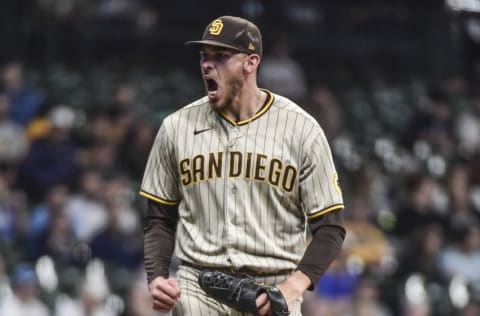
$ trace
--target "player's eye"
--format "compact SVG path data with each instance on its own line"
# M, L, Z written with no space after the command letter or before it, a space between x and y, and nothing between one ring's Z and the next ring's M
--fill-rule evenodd
M226 53L220 52L218 52L214 54L214 56L215 60L220 61L221 61L231 56L231 55Z
M217 52L214 52L210 54L208 54L204 52L200 52L200 63L202 63L206 61L222 62L231 57L233 55L230 53L219 51Z

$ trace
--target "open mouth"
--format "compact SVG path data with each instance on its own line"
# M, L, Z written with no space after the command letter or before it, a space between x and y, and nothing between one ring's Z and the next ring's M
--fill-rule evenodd
M217 82L213 79L208 77L205 78L205 83L209 98L216 98L218 90L218 86Z
M206 78L206 83L207 89L209 92L212 91L217 91L218 87L218 86L215 80L214 80L210 78Z

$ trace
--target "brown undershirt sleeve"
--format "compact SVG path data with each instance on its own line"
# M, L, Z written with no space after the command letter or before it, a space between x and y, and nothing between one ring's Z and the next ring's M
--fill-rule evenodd
M169 271L172 255L174 250L176 229L178 221L178 207L159 203L152 200L148 200L147 210L143 220L144 236L144 262L148 283L149 283L158 276L162 276L166 278L169 276Z
M312 232L312 241L308 246L300 263L297 268L309 277L313 285L308 289L312 290L318 283L321 277L335 258L336 258L341 249L345 236L346 232L343 226L343 211L338 210L336 211L332 211L309 221L309 225Z

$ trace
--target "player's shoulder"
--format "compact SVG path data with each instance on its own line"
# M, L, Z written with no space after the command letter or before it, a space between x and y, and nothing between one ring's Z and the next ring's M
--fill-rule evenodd
M290 99L286 97L276 93L270 92L274 99L272 106L273 109L280 112L290 112L296 114L304 119L309 122L315 125L319 125L315 118L311 115L301 106L295 102Z
M166 116L164 120L164 124L177 124L181 121L191 119L195 119L203 114L203 116L207 114L210 108L209 106L208 97L205 96L195 100L183 106L182 107Z

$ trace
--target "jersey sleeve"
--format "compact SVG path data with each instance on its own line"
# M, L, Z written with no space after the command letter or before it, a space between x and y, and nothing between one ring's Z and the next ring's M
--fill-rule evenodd
M306 145L307 151L301 167L300 176L300 192L303 208L309 220L318 217L331 211L342 209L344 208L342 193L339 182L330 147L322 129L316 124L314 129L307 140Z
M160 203L170 205L174 205L178 204L179 197L178 182L178 171L175 162L176 161L174 147L168 129L169 124L166 118L158 132L150 153L145 169L140 191L140 195Z

